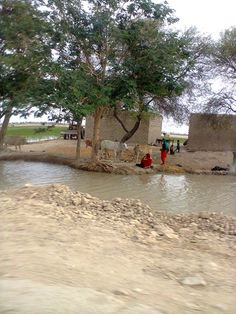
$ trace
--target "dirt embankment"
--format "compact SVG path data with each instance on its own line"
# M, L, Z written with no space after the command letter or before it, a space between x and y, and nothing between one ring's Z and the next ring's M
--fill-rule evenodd
M116 198L111 201L104 201L87 194L71 191L68 187L60 185L53 185L46 187L37 187L29 186L19 189L0 192L1 216L0 238L1 242L0 313L70 313L151 313L162 314L179 313L184 314L197 312L208 314L226 313L235 314L236 304L234 293L236 286L236 271L235 266L236 250L236 218L205 212L187 215L171 215L161 212L154 212L146 205L137 200L132 200Z
M12 149L0 154L0 160L13 160L20 159L32 161L41 161L54 163L65 164L80 169L91 171L95 171L110 172L120 174L137 174L162 172L171 173L186 173L184 172L202 174L220 174L224 175L228 173L227 171L220 171L212 172L211 169L216 166L224 168L229 168L232 163L233 155L231 152L188 152L181 148L181 152L174 155L175 156L168 155L167 159L167 163L164 167L160 165L160 148L146 145L143 145L142 149L145 152L149 151L152 155L154 162L153 169L142 169L135 166L136 161L133 151L133 146L129 144L129 149L127 152L123 153L121 162L114 162L112 159L112 155L110 160L103 160L103 164L97 165L88 162L91 151L90 147L86 148L84 142L82 142L81 149L81 162L79 163L75 162L76 146L76 141L70 140L55 140L51 141L48 141L30 144L22 146L22 152L17 152Z

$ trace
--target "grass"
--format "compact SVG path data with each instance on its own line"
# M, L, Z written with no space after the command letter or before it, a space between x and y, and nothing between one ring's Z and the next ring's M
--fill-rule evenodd
M46 126L40 125L36 125L32 126L12 126L8 127L6 136L23 136L29 138L38 138L50 136L60 136L60 132L62 132L69 128L65 127L66 126L55 126L55 127L48 130Z
M174 145L178 144L177 143L177 140L179 140L181 145L182 144L186 141L187 138L181 138L172 136L170 137L170 141L171 143L174 139Z

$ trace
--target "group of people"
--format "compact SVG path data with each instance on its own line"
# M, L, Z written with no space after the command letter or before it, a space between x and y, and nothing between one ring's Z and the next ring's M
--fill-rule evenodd
M170 152L170 155L174 155L177 150L178 154L180 151L180 142L181 141L177 140L176 150L174 147L174 142L170 145L168 140L164 139L162 140L161 153L161 165L164 165L168 152ZM152 165L153 161L150 154L148 152L142 159L140 164L136 164L136 166L143 168L152 168Z

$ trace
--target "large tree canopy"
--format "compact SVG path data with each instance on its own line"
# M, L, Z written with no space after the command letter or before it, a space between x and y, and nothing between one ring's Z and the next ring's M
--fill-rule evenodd
M177 21L172 10L165 1L162 5L148 0L123 0L119 1L111 0L90 0L84 1L70 0L1 0L0 12L1 16L0 27L1 70L0 79L1 84L0 95L2 115L8 116L12 113L13 107L18 109L29 105L38 105L41 112L45 112L49 109L62 107L65 112L69 111L77 121L81 121L82 116L90 113L94 113L93 157L96 157L98 145L100 125L100 119L107 110L112 110L126 132L125 136L120 140L125 141L131 137L138 128L144 112L155 111L181 118L188 108L179 101L181 96L192 87L196 77L201 72L199 66L205 48L205 44L192 29L183 33L173 30L170 26ZM119 110L131 110L137 113L137 121L132 129L128 130L119 118ZM49 58L53 47L53 59Z
M38 3L48 8L47 19L54 28L54 38L58 73L53 72L53 76L59 78L61 71L65 79L71 78L71 73L78 78L79 84L72 83L74 101L64 101L64 106L72 110L70 102L73 103L74 112L77 105L79 111L83 111L82 107L86 107L86 112L94 112L95 121L94 134L94 154L96 154L96 146L99 136L99 122L101 117L108 108L120 108L124 110L134 110L137 114L137 122L133 130L127 130L129 134L123 140L129 138L138 127L142 117L142 112L153 109L176 116L180 111L182 116L184 106L178 102L178 97L182 95L189 86L190 75L196 74L196 64L202 53L204 46L196 37L193 31L188 31L182 34L168 27L176 21L173 10L168 7L167 3L158 4L148 0L133 0L129 1L99 0L77 1L55 0L47 1L39 0ZM68 86L68 91L72 87Z
M211 59L212 71L214 75L214 79L218 77L220 87L218 87L218 90L211 95L208 100L206 106L206 110L211 112L228 113L236 113L236 27L232 27L224 32L221 37L218 41L212 44L210 57Z
M2 143L10 117L14 113L19 113L26 114L27 108L32 106L36 98L38 83L42 80L45 75L46 58L50 56L51 50L48 44L48 24L44 21L41 13L28 1L16 0L17 1L5 0L1 0L0 3L0 118L4 117L4 121L0 133L0 147Z
M220 73L225 77L229 79L236 80L236 27L233 27L233 28L226 30L221 36L220 40L216 43L214 51L213 50L214 61L218 68L217 68Z

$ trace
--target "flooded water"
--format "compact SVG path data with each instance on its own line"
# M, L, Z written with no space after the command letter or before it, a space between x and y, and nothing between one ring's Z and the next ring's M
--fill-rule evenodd
M27 183L31 183L35 185L42 185L54 183L59 183L68 185L74 190L85 192L97 197L110 200L115 197L130 198L137 198L149 205L154 209L165 210L171 212L180 212L217 211L236 216L236 176L230 176L182 175L165 174L128 176L86 172L77 170L66 166L49 164L45 163L17 161L0 161L0 189L2 190L11 187L17 187L22 186Z
M28 137L27 139L27 143L32 143L44 141L54 140L59 138L59 136L44 136L42 137Z

